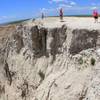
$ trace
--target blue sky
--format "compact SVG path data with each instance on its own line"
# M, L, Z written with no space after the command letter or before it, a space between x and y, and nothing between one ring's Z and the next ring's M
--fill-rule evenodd
M27 18L34 17L38 17L42 14L40 13L43 12L47 15L58 15L59 8L61 8L61 6L64 10L64 14L66 15L81 14L91 14L92 10L94 9L98 9L99 12L100 10L99 11L100 7L100 0L0 0L0 23L7 22L11 21L16 20Z

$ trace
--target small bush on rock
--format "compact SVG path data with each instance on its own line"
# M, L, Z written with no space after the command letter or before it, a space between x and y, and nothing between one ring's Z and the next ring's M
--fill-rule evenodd
M81 56L78 61L81 66L83 63L83 58Z
M44 80L45 76L43 72L40 70L39 73L38 73L41 78L41 80Z
M94 66L96 61L94 58L91 58L91 65Z

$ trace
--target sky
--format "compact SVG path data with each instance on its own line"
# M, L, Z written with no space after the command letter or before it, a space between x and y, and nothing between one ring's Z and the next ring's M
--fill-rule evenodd
M100 0L0 0L0 23L8 22L16 20L24 19L29 18L40 17L42 12L44 12L46 16L50 16L59 15L59 9L62 8L63 8L64 12L65 15L69 15L86 14L91 14L93 9L97 9L100 13Z

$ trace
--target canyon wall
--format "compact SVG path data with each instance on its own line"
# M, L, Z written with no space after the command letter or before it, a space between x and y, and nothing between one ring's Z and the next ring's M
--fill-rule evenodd
M100 82L99 77L99 70L95 70L99 68L99 55L96 51L96 48L99 48L99 36L100 32L99 30L79 29L72 29L64 25L60 26L62 27L47 28L43 26L39 26L35 25L34 26L22 25L18 25L14 31L10 31L7 37L0 39L4 42L1 42L0 53L0 100L99 100L100 96L99 95L99 87L97 84ZM92 57L95 61L95 64L93 65L92 66L91 61ZM95 84L95 88L93 87Z

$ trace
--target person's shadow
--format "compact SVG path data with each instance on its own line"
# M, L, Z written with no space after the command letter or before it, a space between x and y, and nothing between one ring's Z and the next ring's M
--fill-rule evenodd
M62 20L59 22L67 22L63 20Z

